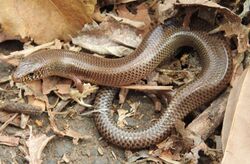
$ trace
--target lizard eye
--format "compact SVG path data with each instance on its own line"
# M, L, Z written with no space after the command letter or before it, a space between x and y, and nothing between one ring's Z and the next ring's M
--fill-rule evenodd
M29 76L33 77L34 75L34 73L29 73Z

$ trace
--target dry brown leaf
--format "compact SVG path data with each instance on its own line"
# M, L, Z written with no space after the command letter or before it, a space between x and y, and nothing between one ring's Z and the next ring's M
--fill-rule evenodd
M42 91L42 82L41 80L38 80L30 82L25 85L21 83L17 83L16 86L22 90L24 90L24 96L27 96L28 98L28 103L32 105L37 106L42 108L42 110L45 110L45 108L50 108L54 106L50 104L49 105L49 101L47 95L44 95Z
M250 94L249 90L250 86L250 70L248 67L244 72L240 78L233 83L233 88L231 92L229 97L224 120L222 132L222 143L224 150L224 157L222 161L223 164L232 164L239 163L243 164L245 163L249 163L249 157L248 157L250 150L250 129L249 125L250 125L249 117L250 113L249 111L250 101L249 103Z
M72 80L66 79L58 81L58 83L56 85L56 89L58 93L63 94L69 94L71 89Z
M150 26L151 20L148 13L148 5L147 7L146 3L143 3L138 6L137 7L136 14L132 14L126 7L126 5L121 5L117 7L117 12L120 17L129 19L133 21L137 21L145 23L144 24L144 26L140 27L137 28L144 29L146 33L148 31Z
M94 11L96 0L85 0L87 1L77 0L69 1L51 0L37 1L29 0L23 1L10 0L6 1L2 1L0 4L0 21L4 34L15 37L20 36L21 38L32 37L36 43L43 43L51 41L56 38L60 39L69 40L71 35L75 34L81 29L84 24L92 21L91 17Z
M110 20L106 22L102 22L99 26L98 24L86 25L84 27L82 34L77 37L72 39L73 43L86 49L99 54L109 54L114 55L119 57L127 55L133 52L133 49L127 47L131 47L136 48L140 43L142 39L142 36L138 35L138 30L127 25L121 24L118 22L113 20L113 21Z
M237 36L238 44L237 48L239 53L242 53L246 51L249 47L249 40L248 36L250 31L250 29L240 23L229 23L231 22L224 24L221 25L217 28L211 31L210 33L215 33L220 31L224 31L225 32L225 36L228 37Z
M56 91L60 94L68 94L70 93L70 89L72 82L70 79L64 79L57 77L49 77L44 79L43 78L42 88L43 94L48 94L52 91Z
M240 23L241 22L241 18L234 13L230 10L229 9L218 4L212 1L204 0L179 0L177 4L176 2L174 6L178 8L181 7L191 7L195 8L199 7L203 7L216 9L218 13L222 14L225 18L226 21L231 22L236 22Z
M85 140L89 140L93 137L89 135L84 135L78 132L71 129L72 128L67 128L66 130L65 128L64 134L65 132L65 136L67 136L73 138L73 142L76 146L78 143L79 139Z
M157 8L157 18L159 22L163 23L164 21L165 20L172 17L173 16L178 12L175 10L174 9L174 4L175 4L177 0L165 0L163 3L159 2Z
M101 13L100 6L98 5L96 5L95 10L92 17L94 20L94 21L99 22L103 22L105 19L106 15L103 13Z
M55 136L53 135L49 137L44 134L39 134L41 135L34 136L32 132L32 128L33 127L29 126L30 130L30 136L28 140L26 142L27 148L28 146L28 151L29 151L27 155L26 154L26 159L28 160L30 164L40 164L42 163L41 156L43 150L50 140L52 140Z
M28 104L30 104L41 108L42 111L45 111L46 107L46 102L43 101L38 99L33 96L29 96L31 95L27 96L28 100Z
M41 80L35 80L37 81L33 81L26 84L18 83L16 85L19 89L24 90L24 96L33 95L39 96L42 95L42 84Z
M58 83L59 79L60 78L51 77L47 77L49 78L45 78L43 79L42 88L42 93L46 95L47 94L48 94L52 91L56 90L56 84Z

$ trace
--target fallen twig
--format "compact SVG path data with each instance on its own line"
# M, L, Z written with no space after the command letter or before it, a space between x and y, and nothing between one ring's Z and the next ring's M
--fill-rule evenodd
M28 104L15 102L3 102L5 103L0 103L0 111L4 111L14 113L21 113L29 115L39 115L43 112L41 108L39 107Z
M0 135L0 144L10 146L18 146L19 144L19 140L21 140L17 137L10 136L6 136Z
M10 123L11 122L17 117L18 113L17 113L14 115L3 124L0 128L0 132L2 132Z
M16 114L14 113L9 113L2 111L0 111L0 121L1 123L5 123L7 121L14 115ZM10 124L16 126L16 127L20 127L20 121L21 123L20 117L15 117L15 119L10 122Z
M137 90L144 90L142 91L148 90L146 91L150 90L154 91L158 90L165 91L172 91L172 88L174 87L170 86L157 86L141 85L130 85L128 86L122 86L119 88L123 88Z

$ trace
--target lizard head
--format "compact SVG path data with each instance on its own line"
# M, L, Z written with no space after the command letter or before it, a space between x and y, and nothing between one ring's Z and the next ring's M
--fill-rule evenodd
M14 82L25 82L32 81L44 78L43 75L44 75L44 71L46 70L43 63L43 59L41 57L42 53L41 55L39 52L37 52L23 59L15 71L12 75L12 78Z

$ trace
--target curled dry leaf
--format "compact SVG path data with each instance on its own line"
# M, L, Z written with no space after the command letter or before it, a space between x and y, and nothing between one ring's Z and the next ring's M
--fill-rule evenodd
M188 8L186 7L191 7L195 8L200 7L211 8L216 9L217 13L218 13L222 14L225 18L226 21L231 22L236 22L240 23L242 19L233 12L227 8L220 5L212 1L204 0L179 0L177 4L176 2L174 6L177 8L182 7Z
M221 25L217 28L211 31L210 33L215 33L220 31L224 31L227 38L228 37L237 36L238 44L237 48L239 53L245 52L249 47L249 40L248 35L249 37L250 28L248 28L240 23L241 22L229 23L231 22L224 24Z
M140 43L142 39L142 37L136 33L139 33L136 29L131 27L127 25L121 24L118 22L113 20L112 22L111 20L106 22L102 22L100 25L96 24L89 25L85 25L82 34L77 37L72 39L73 43L93 52L100 54L109 54L120 57L123 56L130 54L133 50L132 48L136 48Z
M0 21L3 33L9 36L19 36L22 38L28 37L33 38L36 43L43 43L51 41L57 38L66 40L70 40L70 35L74 35L78 31L81 29L84 24L92 21L91 17L94 11L96 0L88 0L84 1L80 0L68 1L50 0L38 1L29 0L23 1L8 0L0 3Z

